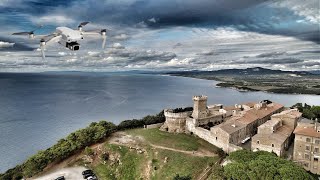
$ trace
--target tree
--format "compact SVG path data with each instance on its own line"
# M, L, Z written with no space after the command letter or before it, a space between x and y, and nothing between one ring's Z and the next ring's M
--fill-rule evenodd
M173 180L192 180L192 179L191 175L181 176L178 174L177 173Z
M272 153L266 152L264 151L252 152L245 150L240 150L230 153L229 157L232 163L226 165L224 169L225 175L228 179L260 179L271 180L276 179L280 180L281 179L295 180L302 179L315 179L311 175L306 172L303 168L290 161L278 157Z
M306 118L311 119L315 118L315 116L311 110L309 109L304 109L303 112L303 116Z
M86 147L84 151L85 154L89 156L93 156L94 155L94 151L89 147Z

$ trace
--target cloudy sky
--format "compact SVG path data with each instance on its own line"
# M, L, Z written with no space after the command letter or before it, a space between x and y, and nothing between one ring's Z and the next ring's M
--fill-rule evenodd
M4 0L0 0L0 22L1 26L0 35L0 72L56 71L63 70L98 71L113 71L138 69L145 70L212 70L230 68L263 67L275 69L292 70L320 70L320 38L319 25L320 21L319 6L319 0L236 0L98 0ZM42 60L38 47L39 47L39 39L31 40L25 37L15 37L9 34L19 31L30 31L41 25L45 26L41 29L36 31L36 34L44 34L53 32L57 26L64 26L75 28L81 21L91 21L85 29L109 28L107 46L105 50L101 49L101 39L94 39L90 38L80 42L81 46L81 51L73 52L68 50L56 43L47 46L46 61Z

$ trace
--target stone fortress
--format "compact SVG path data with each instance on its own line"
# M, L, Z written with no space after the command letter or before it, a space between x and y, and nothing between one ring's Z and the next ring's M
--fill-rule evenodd
M302 118L302 114L296 109L292 109L286 108L282 105L268 100L264 100L256 103L252 102L241 104L236 104L233 106L224 106L221 104L207 105L207 96L202 95L193 97L193 108L177 109L165 109L164 113L167 120L160 129L168 132L193 134L220 148L227 153L242 149L249 149L253 151L257 151L261 150L275 153L279 156L284 156L290 145L294 140L293 156L289 154L289 158L296 162L313 173L320 174L320 125L313 121Z
M162 130L166 130L170 132L185 133L194 134L214 145L221 148L227 153L241 149L243 149L239 145L248 140L257 133L257 127L267 121L274 114L279 112L283 109L282 105L267 100L256 103L249 103L238 105L224 107L222 104L207 105L207 96L202 95L198 96L194 96L193 99L194 102L193 111L173 113L171 109L166 109L165 111L166 121L161 128Z

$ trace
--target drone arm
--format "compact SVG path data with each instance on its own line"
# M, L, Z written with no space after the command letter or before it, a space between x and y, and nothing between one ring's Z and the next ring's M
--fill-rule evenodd
M51 42L55 42L62 37L60 36L62 35L52 34L50 35L45 36L41 39L40 43L40 47L43 61L45 58L45 49L46 45L53 43Z
M106 48L105 47L107 37L106 32L108 30L104 29L100 29L102 30L85 31L82 31L82 34L85 35L90 35L88 36L92 35L97 36L101 36L102 40L103 40L102 43L102 49Z

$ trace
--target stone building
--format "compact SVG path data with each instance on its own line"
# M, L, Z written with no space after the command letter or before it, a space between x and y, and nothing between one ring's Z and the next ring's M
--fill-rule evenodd
M172 109L166 109L165 108L164 113L166 120L164 124L160 129L165 131L172 132L181 133L185 132L186 124L186 120L192 113L192 111L188 111L176 112Z
M227 153L240 149L240 147L237 147L257 133L257 127L269 120L272 115L279 112L283 109L282 105L275 103L270 103L268 104L264 102L260 102L255 105L255 107L245 111L242 111L228 119L223 123L217 126L212 127L210 130L214 136L213 138L215 139L214 144L215 145L222 148Z
M221 148L228 153L237 150L242 149L239 145L246 141L256 134L258 126L270 119L271 115L281 112L284 106L267 100L256 103L249 103L238 105L224 107L223 105L219 104L207 106L207 96L202 95L200 96L194 96L193 99L194 104L193 111L176 113L169 109L164 112L166 119L166 121L160 129L172 132L177 132L179 133L184 132L196 135L214 145Z
M186 120L186 132L194 134L204 139L214 145L221 148L228 153L236 150L243 149L238 146L255 135L257 131L257 127L265 122L270 119L271 115L281 112L284 106L282 105L268 101L262 101L258 103L254 104L251 103L242 105L236 105L227 107L223 107L223 105L215 105L205 108L206 104L205 99L206 101L206 96L200 96L192 99L195 101L194 111L198 108L202 110L192 114L192 117L188 117ZM209 129L205 129L200 126L204 124L214 122L214 126ZM202 102L196 102L200 100Z
M217 124L222 123L225 118L227 117L227 113L223 111L220 111L223 109L223 105L219 104L211 105L212 106L207 106L207 96L201 95L199 96L194 96L193 99L194 104L193 109L192 115L189 118L193 119L194 124L197 126L199 126L211 123L212 124Z
M282 113L275 114L271 116L271 120L266 122L258 127L258 133L252 137L251 149L254 151L261 150L275 153L279 156L283 156L285 151L289 146L292 139L292 133L298 121L301 119L302 113L295 109L286 110L281 112Z
M320 157L320 124L311 122L300 122L294 131L295 137L294 144L293 161L299 164L305 168L307 170L315 174L320 174L320 163L319 165Z

